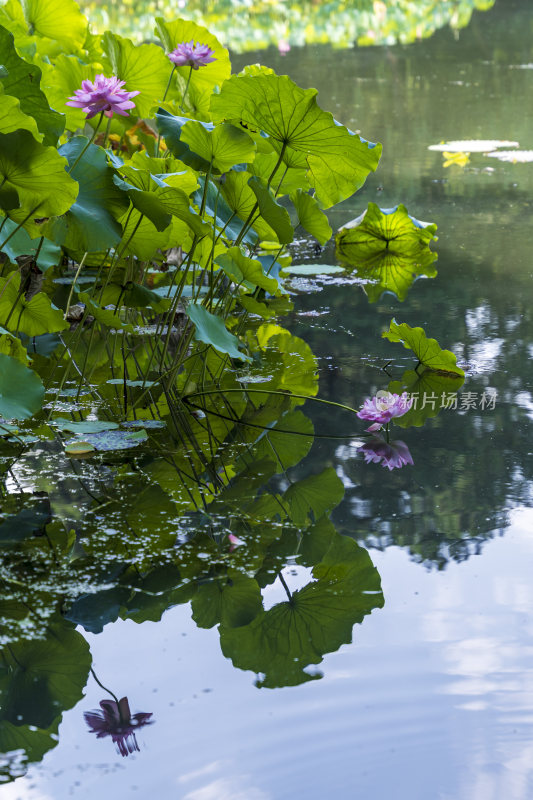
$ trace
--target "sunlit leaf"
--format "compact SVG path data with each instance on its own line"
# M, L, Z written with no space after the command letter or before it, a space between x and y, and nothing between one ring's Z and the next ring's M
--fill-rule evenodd
M243 283L249 288L259 287L272 294L275 294L278 288L278 283L276 279L266 276L263 271L261 262L255 259L248 258L244 256L238 247L232 247L225 253L217 257L216 261L233 281L239 284Z
M14 232L18 225L8 218L4 223L1 236L10 237L8 242L3 246L3 251L12 263L16 264L17 257L25 255L32 257L36 257L36 264L43 273L49 268L58 264L62 256L62 250L60 246L46 238L41 241L41 238L32 239L24 228L19 228Z
M0 50L2 61L8 73L2 80L4 94L18 98L20 102L20 108L23 113L35 119L38 129L44 136L44 145L55 145L64 128L65 121L63 116L56 111L51 109L46 96L40 88L41 76L41 70L35 64L24 61L16 52L13 35L0 25Z
M310 182L322 207L328 207L349 197L362 186L368 174L377 168L382 146L369 143L335 122L331 114L320 109L316 102L317 91L313 89L302 90L287 76L261 73L256 75L235 75L225 82L219 94L212 97L211 111L215 121L227 120L264 131L278 153L283 152L285 164L295 167L307 167Z
M427 252L430 242L435 239L436 225L420 221L409 215L405 206L401 204L391 209L381 209L372 201L365 212L351 222L343 226L336 235L337 254L352 263L360 263L384 251L416 259Z
M272 192L264 182L259 178L253 176L248 180L248 184L252 191L255 195L261 216L275 232L281 244L287 244L293 241L294 231L287 210L277 202Z
M137 91L141 93L131 100L135 103L135 107L129 113L141 117L148 117L153 109L163 97L167 83L169 72L169 63L160 47L154 44L135 45L131 40L123 38L113 33L107 32L102 38L102 46L112 65L113 74L125 82L124 89L128 91Z
M38 292L28 302L20 291L20 272L13 272L6 278L0 278L0 324L12 331L24 333L30 336L38 336L42 334L51 333L63 330L69 327L68 323L64 320L62 312L55 308L46 294Z
M60 156L55 148L44 146L35 140L29 131L23 130L0 135L0 183L17 191L21 206L9 214L17 222L24 222L25 228L36 235L40 232L34 222L34 218L44 218L65 213L76 199L78 192L78 185L65 171L66 160Z
M26 22L30 33L34 33L44 37L48 37L61 43L64 47L72 52L82 47L85 41L88 22L81 12L78 4L73 0L22 0L22 6Z
M316 199L300 188L289 196L296 210L299 223L306 231L316 238L319 243L323 245L332 237L332 230L325 214L320 209Z
M413 328L405 323L397 324L395 320L391 320L389 331L384 332L382 336L392 342L401 342L405 348L413 350L420 364L430 370L445 373L450 373L464 377L464 371L456 365L456 357L451 351L443 350L436 340L427 338L423 329L419 327Z
M255 155L255 143L245 131L233 125L226 123L215 126L210 130L207 126L197 121L191 120L184 125L181 134L181 141L188 145L190 149L206 161L211 162L214 169L219 172L227 172L233 165L251 162Z

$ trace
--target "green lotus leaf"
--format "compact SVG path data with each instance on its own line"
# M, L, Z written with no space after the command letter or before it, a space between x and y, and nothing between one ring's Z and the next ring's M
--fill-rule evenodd
M288 502L290 509L290 516L295 525L304 525L309 518L317 520L326 512L338 505L344 496L344 487L334 468L328 467L321 473L307 477L289 486L284 495L284 499Z
M0 207L3 211L8 212L12 211L15 209L20 208L20 203L18 193L13 187L5 186L0 187Z
M241 574L234 570L230 570L227 575L215 578L199 586L191 602L192 616L197 625L201 628L210 628L219 623L228 628L236 628L250 623L262 609L262 598L259 586L255 579Z
M103 308L93 300L89 294L83 292L78 295L81 302L85 304L89 314L95 318L99 323L106 327L131 333L133 332L133 325L124 323L120 316L110 309Z
M406 390L413 400L412 406L407 413L393 420L394 424L402 428L407 428L412 426L421 427L427 419L435 417L442 411L446 409L454 409L457 405L457 393L465 381L463 376L456 374L443 374L426 370L420 374L414 370L408 370L403 375L400 381L392 381L387 389L391 392L401 394Z
M189 20L179 19L167 22L162 17L155 17L156 24L155 33L162 41L165 53L170 53L176 48L178 44L193 41L206 45L213 51L216 60L196 70L192 70L190 84L190 89L199 96L205 95L210 96L214 87L223 83L231 75L231 67L228 50L220 44L217 38L205 28ZM177 72L181 75L184 86L190 72L190 67L178 67ZM168 60L164 78L167 81L172 65Z
M23 223L29 233L40 234L40 228L32 221L36 218L49 217L65 213L75 201L78 194L78 185L65 171L66 160L59 155L55 148L44 146L35 140L27 129L0 135L0 183L17 191L20 201L20 208L10 211L10 216L17 222Z
M2 718L16 725L32 725L45 730L65 710L72 707L80 700L88 678L91 661L89 646L83 637L73 629L70 623L50 624L48 638L41 641L15 642L10 645L11 659L0 659L0 692L2 696Z
M62 431L68 431L72 433L80 434L99 433L104 431L118 429L119 427L118 423L104 420L90 420L74 421L59 417L50 421L50 424Z
M427 248L426 252L415 258L395 254L389 251L383 251L368 259L363 264L351 265L350 273L363 280L363 288L370 302L376 302L382 295L386 291L394 293L399 300L403 302L414 282L421 277L433 279L439 274L433 264L438 258L437 254Z
M2 82L4 94L19 98L21 112L29 117L33 117L39 130L44 136L44 145L55 145L64 128L65 120L61 114L51 109L46 96L40 88L41 78L41 70L35 64L24 61L18 54L15 48L13 35L0 25L0 50L3 62L8 72L7 76L2 77ZM19 126L34 132L27 123ZM3 103L7 98L2 98Z
M0 545L2 548L16 546L26 538L32 536L35 532L43 533L50 516L50 508L48 502L41 499L36 500L30 496L25 508L15 514L10 515L0 523Z
M211 179L208 183L207 190L205 197L205 209L204 218L206 214L214 219L217 225L220 229L224 229L224 235L225 239L235 241L241 232L243 225L243 221L239 218L226 201L221 190L223 186L215 184ZM194 202L200 207L204 198L205 177L201 176L199 179L200 187L193 197ZM254 230L250 229L245 235L242 241L253 246L257 243L258 237ZM210 250L207 258L211 257Z
M309 233L323 246L332 237L332 230L329 224L327 217L319 207L317 200L302 189L298 189L289 196L295 208L297 213L299 224Z
M339 230L336 236L337 255L353 263L359 263L384 251L415 259L426 254L429 249L429 243L436 238L437 225L420 221L409 215L405 206L401 204L391 209L381 209L372 201L365 212Z
M231 171L225 175L225 180L221 187L221 192L228 205L240 220L246 221L257 203L257 198L248 182L251 176L246 172L239 172ZM253 223L252 228L262 240L273 241L277 241L277 236L274 230L261 216L257 216ZM283 217L282 222L287 221Z
M198 303L189 303L186 309L187 314L195 326L195 337L196 339L212 346L220 352L225 353L236 359L250 361L252 360L249 356L239 350L240 343L237 337L230 333L225 326L223 319L211 313L203 306Z
M0 133L9 133L21 129L29 130L37 141L42 142L44 135L39 132L35 119L22 112L20 106L20 101L15 97L0 94Z
M21 363L22 365L27 366L29 360L27 351L18 337L12 335L3 328L0 328L0 353L4 354L13 358Z
M273 186L277 197L293 193L300 189L305 192L310 188L306 168L287 168L284 173L278 174L273 182ZM278 158L278 153L270 151L269 153L258 152L254 160L248 167L250 173L262 179L267 183L275 168Z
M304 669L312 664L319 664L326 653L335 651L343 644L351 642L353 624L361 622L373 609L382 607L384 602L378 574L371 561L367 551L349 538L338 535L329 521L321 521L303 539L303 544L307 544L307 554L323 554L320 562L312 561L314 582L291 594L290 600L277 604L267 611L261 611L248 626L236 628L220 627L221 647L224 655L232 660L234 666L244 670L251 670L261 675L256 685L269 688L293 686L321 677L320 673L311 674Z
M294 231L287 210L278 203L269 187L259 177L251 176L248 181L249 186L256 197L257 202L261 216L275 232L278 239L281 244L288 244L293 241Z
M122 229L116 218L122 215L128 206L127 199L113 181L114 171L108 164L105 153L101 148L91 143L77 164L76 162L87 143L86 136L72 137L66 144L59 148L58 152L66 158L72 170L70 174L79 183L79 193L75 202L63 217L51 221L44 230L56 242L73 251L96 253L107 249L117 244L122 235Z
M212 229L204 223L198 214L194 213L191 209L188 196L182 189L167 185L164 181L148 172L125 166L121 170L121 174L127 178L126 182L117 176L113 177L115 184L127 193L134 207L151 221L155 228L160 232L164 231L171 222L172 215L186 223L194 233L200 236L210 235ZM127 239L125 230L123 236Z
M256 300L256 299L249 295L242 295L238 297L238 302L248 313L256 315L266 320L275 316L275 311L266 304Z
M262 383L262 387L278 391L285 391L303 395L314 396L318 392L317 369L317 360L307 343L274 323L265 323L256 331L256 343L253 349L261 348L261 360L263 371L271 378ZM299 400L300 405L305 401Z
M100 305L105 306L111 305L118 306L125 306L131 308L152 308L155 313L162 313L168 310L172 303L171 298L162 297L161 295L140 285L129 282L124 286L111 282L105 289L100 299Z
M241 253L239 247L232 247L225 253L216 258L216 262L232 280L238 284L244 284L247 288L252 289L258 287L263 289L271 294L276 294L278 287L278 281L265 275L262 268L261 262L255 259L248 258Z
M21 0L22 9L29 33L55 40L70 52L74 52L82 48L85 42L88 23L75 0Z
M215 122L225 120L264 131L279 154L283 153L285 164L295 167L307 167L310 185L315 189L317 200L326 208L349 197L362 186L368 174L376 169L381 153L381 145L370 144L335 122L331 114L320 109L316 102L317 91L313 89L302 90L288 76L260 73L254 76L246 75L233 76L225 82L219 94L212 97L211 112Z
M5 278L0 278L0 324L9 330L26 334L31 337L63 330L69 327L63 317L63 313L53 306L48 296L42 292L38 292L28 302L20 291L20 273L16 271L11 273Z
M413 328L405 323L397 324L394 318L390 324L390 329L381 335L393 342L402 342L405 348L413 350L420 364L430 370L446 374L458 375L464 378L464 371L456 365L456 357L451 351L443 350L435 339L427 338L423 329L419 327Z
M234 165L251 162L255 155L255 144L252 138L242 129L230 124L225 123L215 126L210 130L200 122L192 120L184 124L181 134L181 141L188 145L190 149L212 165L215 170L221 173L228 171Z
M33 257L37 256L36 263L40 270L44 272L49 268L58 264L62 256L62 252L61 247L48 239L44 238L41 243L41 238L32 239L24 228L17 228L17 224L8 218L4 223L2 230L2 236L6 238L10 236L9 241L3 246L2 250L7 256L12 263L16 264L16 258L20 256L28 256Z
M136 106L130 113L142 117L149 117L153 108L157 105L164 95L169 75L169 62L161 48L154 44L137 45L130 40L108 32L103 35L102 43L104 51L111 62L113 73L125 82L124 89L128 91L137 91L141 93L132 99Z
M7 780L18 778L29 763L40 762L46 752L55 747L58 743L57 728L60 718L58 717L55 724L46 730L41 730L32 725L26 725L14 724L5 720L0 721L0 751L4 754L1 777L3 783ZM13 759L13 770L10 769L10 759Z
M189 230L186 225L178 220L174 219L171 225L161 232L157 230L150 220L141 216L140 212L135 210L126 214L118 221L124 226L123 241L127 243L126 252L134 255L144 261L161 258L161 252L166 250L175 245L182 244L187 245L190 241ZM181 235L177 234L172 238L173 230L178 222L181 227ZM186 245L184 249L189 249Z
M65 125L68 130L75 131L84 127L87 114L82 108L74 108L65 104L81 86L83 80L93 81L99 70L92 64L84 64L78 57L62 53L54 58L53 64L42 63L42 76L41 85L52 108L59 109L65 116Z
M88 444L97 451L109 451L130 449L139 445L147 440L148 434L144 429L132 431L116 430L108 430L110 429L96 433L91 433L83 437L83 444ZM77 441L67 443L67 448L70 444L75 445Z
M18 360L0 352L0 415L8 419L25 419L34 415L42 406L44 395L44 387L39 377L31 370L21 364Z
M203 172L207 172L210 166L210 162L194 151L182 139L182 132L185 125L192 121L186 117L173 115L165 109L159 108L156 118L158 129L163 137L168 148L171 153L185 164L195 170ZM202 127L207 131L211 131L215 127L210 123L198 122L198 125Z

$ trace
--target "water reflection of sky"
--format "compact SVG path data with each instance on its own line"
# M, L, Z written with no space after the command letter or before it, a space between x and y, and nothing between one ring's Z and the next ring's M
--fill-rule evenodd
M354 630L354 643L325 658L323 680L275 692L253 687L253 675L235 670L221 655L216 631L198 630L183 606L166 613L161 624L144 623L141 629L130 622L109 625L101 636L88 636L99 674L110 676L130 698L132 709L151 708L158 723L138 735L141 751L123 762L107 741L98 741L79 726L82 711L97 705L102 691L91 682L85 699L65 715L60 731L60 743L28 777L2 789L6 800L55 800L68 796L81 800L103 792L110 797L162 796L190 800L284 800L295 797L295 785L305 797L418 798L437 797L449 800L530 800L533 783L530 730L533 723L533 591L531 580L533 512L515 511L505 538L496 539L482 555L440 573L421 571L398 547L373 555L382 579L387 604Z

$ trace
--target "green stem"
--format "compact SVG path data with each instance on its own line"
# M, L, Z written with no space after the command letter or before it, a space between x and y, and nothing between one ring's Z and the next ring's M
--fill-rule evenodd
M107 122L103 143L103 149L106 149L109 133L112 120L112 117L109 117Z
M171 84L172 78L176 69L177 64L174 64L168 80L164 94L161 102L164 103L165 101ZM155 157L158 158L160 153L160 148L161 134L159 131L157 142Z
M84 265L86 259L88 255L88 251L86 251L80 263L77 271L73 280L72 285L70 290L64 315L64 319L66 320L70 309L70 306L76 283L79 276Z
M185 101L188 91L192 75L193 67L191 66L190 68L188 77L185 89L183 95L182 100L179 107L182 112L185 113L185 111L183 105Z
M89 147L93 142L96 136L104 115L104 110L100 114L99 120L91 137L72 165L67 172L69 174L73 171Z
M102 684L96 675L96 674L91 666L90 671L94 679L99 686L110 695L111 695L117 704L117 708L119 704L119 701L116 695L110 690Z
M355 414L359 413L356 410L346 405L332 401L305 395L289 392L261 389L237 388L233 389L229 388L224 390L225 393L238 392L266 394L277 395L292 398L302 399L321 403L346 410ZM209 395L219 393L221 390L206 390L208 391L195 392L188 394L187 398L198 396Z

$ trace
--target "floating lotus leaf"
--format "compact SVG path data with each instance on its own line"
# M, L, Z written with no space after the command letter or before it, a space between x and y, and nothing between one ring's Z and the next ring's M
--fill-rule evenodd
M224 83L219 94L212 97L211 110L215 122L225 120L266 132L277 153L283 152L285 164L294 167L306 167L310 184L315 190L318 201L326 208L349 197L363 185L368 174L377 168L382 146L366 142L335 121L330 113L320 109L316 102L317 91L313 89L303 90L287 76L278 76L269 72L260 72L255 75L241 75L232 77Z
M255 579L242 574L234 570L230 570L227 575L215 578L200 585L191 602L192 616L197 625L202 628L210 628L219 623L228 628L237 628L250 623L262 609L262 598L259 586Z

